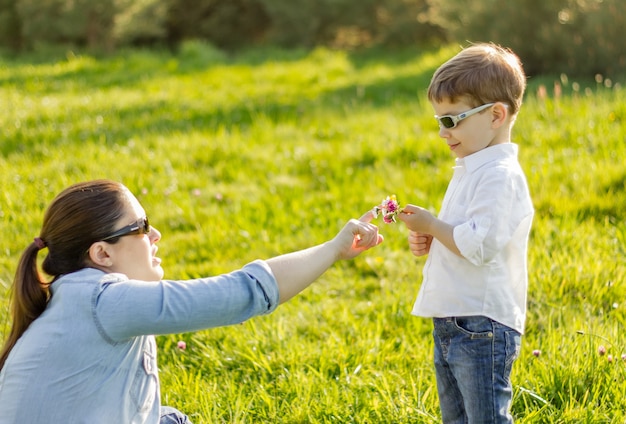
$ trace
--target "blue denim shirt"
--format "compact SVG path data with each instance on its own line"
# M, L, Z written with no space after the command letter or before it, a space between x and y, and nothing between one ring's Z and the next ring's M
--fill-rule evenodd
M44 313L31 324L12 350L0 374L0 424L45 424L68 423L102 424L159 423L160 396L155 334L181 333L242 322L253 316L272 312L278 304L278 290L275 279L268 265L262 261L255 261L238 271L214 277L182 281L163 281L155 282L133 281L120 274L108 274L89 268L61 277L51 286L52 296Z

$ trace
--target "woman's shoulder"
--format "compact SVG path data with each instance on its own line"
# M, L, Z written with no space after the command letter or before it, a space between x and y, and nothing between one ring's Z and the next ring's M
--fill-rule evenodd
M63 295L63 297L72 296L82 296L88 293L100 292L109 285L129 280L124 274L111 273L107 273L101 270L93 268L84 268L75 272L68 274L64 274L53 281L50 287L53 298Z

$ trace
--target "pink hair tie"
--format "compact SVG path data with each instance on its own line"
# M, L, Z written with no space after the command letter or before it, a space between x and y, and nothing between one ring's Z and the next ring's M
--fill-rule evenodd
M34 242L38 249L40 250L46 247L46 244L44 240L43 240L39 237L35 237L34 240Z

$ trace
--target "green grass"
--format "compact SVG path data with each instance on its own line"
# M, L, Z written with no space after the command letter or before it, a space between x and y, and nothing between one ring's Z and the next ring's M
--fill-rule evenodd
M164 235L159 247L167 278L186 278L229 271L251 261L319 243L332 236L347 219L358 216L392 192L402 201L438 210L454 162L440 138L424 93L434 68L454 54L454 49L353 54L328 50L244 52L232 58L198 43L189 43L179 53L131 51L100 59L86 55L6 57L0 61L0 323L0 336L8 333L8 291L19 254L38 233L44 208L61 189L78 180L106 177L121 181L139 196L153 223ZM625 221L626 94L618 81L574 81L546 76L533 77L514 132L537 212L531 237L529 311L521 356L514 368L514 413L520 423L623 423L626 419L626 362L620 356L626 352ZM351 262L337 264L307 291L272 314L236 326L158 338L163 402L187 411L195 423L358 423L437 422L439 413L431 359L431 322L409 315L420 283L423 260L411 256L406 245L406 229L401 225L380 225L386 243ZM552 95L552 84L562 79L563 96ZM535 95L542 84L548 87L548 98ZM177 340L187 341L187 351L177 350ZM597 354L600 344L608 349L605 356Z

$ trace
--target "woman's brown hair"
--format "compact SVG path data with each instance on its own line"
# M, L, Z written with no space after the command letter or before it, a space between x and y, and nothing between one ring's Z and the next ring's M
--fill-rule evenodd
M37 265L37 255L39 250L47 247L48 253L42 264L43 272L52 277L52 281L62 275L75 272L88 266L88 257L87 252L91 244L112 233L117 222L122 216L128 204L127 189L120 183L108 180L94 180L73 185L64 190L52 201L45 214L40 234L25 250L20 259L13 283L11 297L12 328L0 354L0 371L3 367L10 352L29 325L43 313L51 296L50 283L39 271Z

